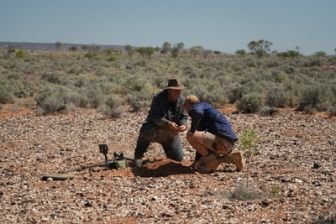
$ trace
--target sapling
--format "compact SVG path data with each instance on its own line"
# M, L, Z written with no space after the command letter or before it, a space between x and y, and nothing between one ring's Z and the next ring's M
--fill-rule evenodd
M247 157L247 167L246 186L247 190L249 190L249 185L250 169L250 165L252 158L253 154L256 154L257 150L256 151L257 136L256 132L252 129L247 129L243 131L240 137L240 143L239 141L240 146L244 151L244 155L246 159Z

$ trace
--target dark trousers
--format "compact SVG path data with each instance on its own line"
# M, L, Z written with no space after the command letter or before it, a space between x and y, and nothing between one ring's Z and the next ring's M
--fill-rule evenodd
M142 158L148 147L152 142L157 142L161 144L167 157L173 160L178 161L182 161L183 159L183 150L182 145L180 139L178 135L168 136L164 135L165 131L163 130L151 129L153 130L140 130L140 132L135 150L135 154L134 157L137 158Z

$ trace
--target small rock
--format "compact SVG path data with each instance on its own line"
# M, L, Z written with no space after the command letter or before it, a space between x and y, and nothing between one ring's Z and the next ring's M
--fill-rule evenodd
M87 207L92 207L93 206L92 202L91 202L88 201L84 203L84 206Z
M320 168L320 165L318 163L314 162L313 167L311 168L316 169Z
M230 206L226 204L224 204L222 208L225 209L231 209L231 206Z
M285 195L288 197L293 197L294 196L294 192L293 189L289 189L289 190L285 192Z
M54 180L52 179L54 178L49 177L48 179L47 177L47 181L49 181L49 182Z
M269 199L266 199L262 200L260 204L262 207L266 207L270 205L272 201Z
M321 183L318 181L313 181L312 184L317 187L317 186L321 186Z

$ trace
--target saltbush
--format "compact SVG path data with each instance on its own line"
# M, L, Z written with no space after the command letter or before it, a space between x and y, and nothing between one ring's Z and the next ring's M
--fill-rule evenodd
M123 105L123 100L117 95L110 95L107 99L105 103L105 104L100 107L99 108L100 111L108 117L112 118L116 118L120 117L123 113L124 112Z
M237 108L239 112L248 113L254 113L259 111L261 106L262 106L262 102L260 94L255 92L253 92L243 96L237 103Z
M265 103L267 106L274 107L283 107L287 106L287 99L284 90L278 87L274 87L269 89L267 94L266 96Z

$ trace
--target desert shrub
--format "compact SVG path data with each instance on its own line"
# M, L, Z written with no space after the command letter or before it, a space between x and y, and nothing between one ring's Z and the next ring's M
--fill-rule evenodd
M336 116L336 105L332 106L330 106L327 111L327 113L331 116Z
M262 106L259 112L260 115L265 116L271 116L278 111L278 109L274 107L264 106Z
M188 84L189 86L185 91L186 94L194 94L198 96L201 101L205 101L214 104L222 105L228 102L227 97L226 97L223 89L219 83L219 82L212 81L207 79L198 79L191 82Z
M146 78L140 77L129 77L129 78L126 83L125 83L129 91L141 91L144 86L147 85L148 85L148 80L144 79Z
M45 97L44 96L43 100L37 102L37 105L44 111L41 113L45 114L54 112L63 110L66 108L65 105L64 99L60 98L56 95L50 95Z
M322 51L317 51L319 52L315 52L314 55L316 57L323 57L327 56L326 52Z
M306 86L302 91L301 96L299 100L298 110L303 111L310 112L314 112L316 108L317 109L321 102L322 95L322 91L321 86Z
M283 89L278 87L274 87L269 89L268 88L268 92L266 96L265 103L267 106L274 107L285 107L287 104L287 99L285 93Z
M155 93L155 91L157 90L147 83L146 83L140 91L134 91L129 94L128 93L127 100L133 110L134 111L138 111L144 108L147 108L150 104L151 100Z
M322 65L321 60L318 58L314 58L316 59L311 60L309 64L309 66L318 66L318 67Z
M68 104L72 104L78 106L82 106L87 104L87 103L86 99L81 96L78 92L70 90L70 89L64 86L54 85L48 85L39 91L35 99L37 103L38 106L42 109L44 114L60 111L66 109L66 105Z
M287 66L289 67L287 67L284 69L285 73L291 75L289 74L294 74L295 70L293 67Z
M84 71L83 67L77 63L72 65L71 65L68 71L69 74L73 74L77 75Z
M277 70L273 70L271 73L272 80L274 80L276 82L281 83L287 80L288 80L288 74L285 73L285 72Z
M276 55L283 57L295 58L296 57L301 56L301 55L298 51L294 50L290 50L285 52L280 52Z
M113 55L112 55L108 57L107 61L112 62L116 61L118 59L117 56Z
M44 73L43 75L42 73L41 79L46 81L50 83L56 84L60 84L61 82L61 81L58 75L54 73Z
M235 85L230 85L227 89L227 94L229 103L234 103L239 100L241 99L244 94L244 90L242 86L238 84L233 84Z
M18 97L18 98L30 96L32 93L32 89L30 85L30 83L23 81L19 74L11 74L1 80L0 81L0 95L1 93L0 99L1 97L0 103L11 103L14 101L14 97Z
M123 100L117 95L110 95L107 99L104 105L102 105L99 109L102 113L106 115L107 117L116 118L120 117L124 111L122 104Z
M140 47L136 49L136 53L137 51L142 57L146 59L150 59L154 53L155 52L155 48L151 47Z
M26 54L24 50L21 49L17 51L15 55L16 58L23 59L25 58Z
M239 49L241 50L238 50L234 53L237 55L242 56L246 55L246 51L243 49Z
M14 100L13 94L11 93L10 86L9 82L6 80L0 80L0 104L12 103Z
M150 102L149 100L145 98L140 94L130 94L127 96L127 100L131 107L134 112L140 111L140 110L148 107Z
M163 77L161 76L157 76L153 78L153 84L156 88L163 89L166 85L166 79Z
M98 55L99 56L97 51L90 51L88 52L83 56L91 60L95 60L98 59Z
M105 100L105 96L103 93L103 92L98 84L92 84L81 90L84 92L80 95L85 95L87 99L87 105L90 107L96 108L103 104Z
M258 112L262 104L261 97L259 93L254 92L244 95L237 103L237 107L238 111L245 113L253 113Z

